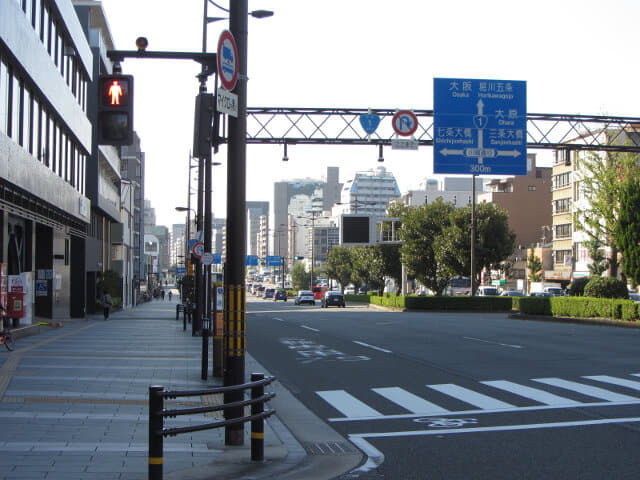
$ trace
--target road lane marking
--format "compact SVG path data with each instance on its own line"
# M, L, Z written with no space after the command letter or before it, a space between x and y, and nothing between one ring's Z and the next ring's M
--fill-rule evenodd
M495 345L504 346L506 347L519 349L524 347L518 345L508 344L496 342L480 339L473 337L462 337L465 339L472 340Z
M372 390L405 409L416 414L433 415L437 414L450 413L450 411L413 394L399 387L387 387L385 388L373 388Z
M515 406L488 396L454 384L441 384L439 385L426 385L430 388L455 398L464 402L475 406L484 410L492 410L510 408L515 408Z
M356 434L349 435L350 441L354 438L388 438L410 436L426 436L462 433L474 433L508 431L529 430L553 428L562 428L586 426L592 426L622 423L635 423L640 422L640 417L629 417L625 418L620 418L578 421L556 422L532 424L509 425L499 426L444 429L419 430L415 431L387 432Z
M273 318L273 319L280 322L284 322L284 320L280 318L274 317Z
M629 380L603 375L598 375L596 376L584 376L584 378L601 382L608 383L640 391L640 382Z
M301 325L301 329L302 328L316 332L320 332L320 330L304 325Z
M581 403L576 401L561 397L545 391L506 381L498 380L500 381L486 381L480 382L486 385L537 401L543 404L559 406L570 405L577 405Z
M640 399L630 396L621 394L600 388L582 384L557 378L540 378L538 379L531 379L534 381L561 388L573 391L596 398L613 402L628 402L639 401Z
M382 414L359 400L343 390L333 390L329 391L320 391L315 392L334 408L342 413L347 417L352 417L364 415L368 417L377 417L382 416Z
M369 348L385 353L389 353L389 354L393 353L392 351L379 347L365 343L360 341L354 340L353 343Z

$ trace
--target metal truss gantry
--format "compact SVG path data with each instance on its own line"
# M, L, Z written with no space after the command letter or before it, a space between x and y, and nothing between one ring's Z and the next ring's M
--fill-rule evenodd
M341 145L391 145L394 134L390 121L397 109L317 108L276 108L266 107L262 108L247 108L247 144L279 144L283 145L310 144ZM528 113L527 118L527 148L534 149L634 152L640 152L640 118L586 115L544 114ZM414 135L420 146L433 146L433 110L412 110L418 119L419 125ZM368 138L360 125L358 117L369 112L382 118L376 132Z

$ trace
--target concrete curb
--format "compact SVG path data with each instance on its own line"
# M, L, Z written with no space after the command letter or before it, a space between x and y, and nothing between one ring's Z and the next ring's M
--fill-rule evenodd
M509 318L520 320L542 321L546 322L567 323L580 324L598 326L604 326L636 329L640 329L640 322L632 322L621 320L617 320L601 318L586 318L564 317L557 317L546 315L538 315L515 313L509 314Z

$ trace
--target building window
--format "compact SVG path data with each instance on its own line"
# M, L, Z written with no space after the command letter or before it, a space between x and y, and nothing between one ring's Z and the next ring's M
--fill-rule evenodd
M571 266L572 260L572 250L555 250L554 253L554 264L557 265L567 266Z
M570 177L571 179L570 173L572 172L565 172L565 173L554 175L552 179L552 183L553 189L555 189L566 188L570 183Z
M7 134L7 132L9 109L9 73L8 66L3 57L0 56L0 132Z
M534 185L529 185L528 187L528 191L536 191L536 186Z
M555 225L555 239L558 239L571 237L572 232L571 230L572 224L568 223L570 224L567 224Z
M556 214L568 213L570 210L570 199L568 198L562 198L564 199L559 199L554 201L553 204L553 213Z

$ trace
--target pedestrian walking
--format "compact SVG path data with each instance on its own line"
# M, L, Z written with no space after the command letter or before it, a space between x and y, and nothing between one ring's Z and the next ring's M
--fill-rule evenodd
M170 302L172 299L172 291L169 291L168 295L169 299Z
M163 288L161 291L161 299L164 300L165 298L165 292Z
M110 310L112 307L112 300L109 294L109 293L104 292L103 299L102 298L104 319L107 320L109 316Z

